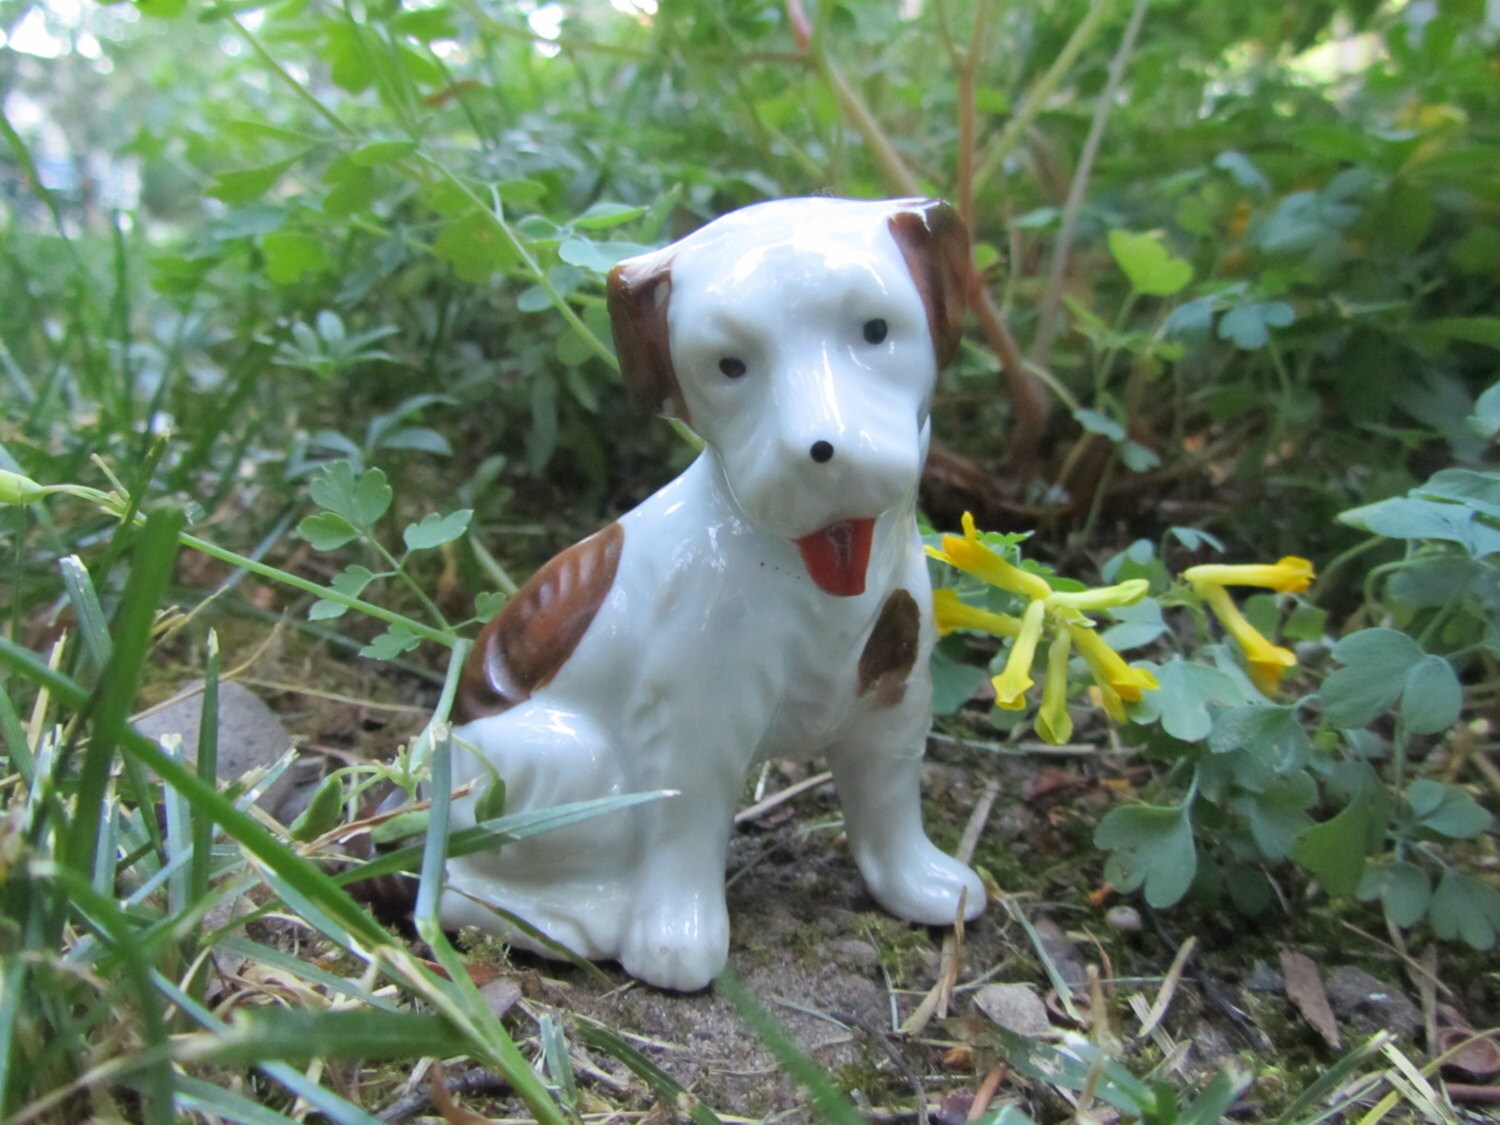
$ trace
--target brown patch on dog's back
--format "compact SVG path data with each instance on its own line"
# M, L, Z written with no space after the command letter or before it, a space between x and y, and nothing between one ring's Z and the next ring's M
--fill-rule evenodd
M938 368L942 369L952 360L959 346L963 321L968 307L969 284L971 275L969 239L963 223L957 212L946 203L934 201L892 214L888 225L902 253L927 312Z
M671 290L671 261L659 262L649 257L640 264L633 260L618 264L609 274L607 284L607 301L616 351L625 383L651 410L690 423L671 357L668 322L668 302Z
M502 712L519 703L550 681L576 649L615 580L625 535L619 523L615 523L557 555L538 570L482 630L464 666L454 713L462 723Z
M908 591L898 587L888 596L859 660L858 669L858 694L862 697L873 692L878 705L888 707L898 705L904 696L906 683L914 666L918 652L920 614L916 601Z

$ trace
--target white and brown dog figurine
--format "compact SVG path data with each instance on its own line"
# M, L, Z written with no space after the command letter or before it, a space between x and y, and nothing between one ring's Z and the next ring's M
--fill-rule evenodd
M969 250L961 222L948 205L924 200L865 202L810 197L760 204L729 214L665 249L623 262L610 276L609 307L625 379L657 409L692 426L707 447L681 476L618 521L548 562L483 631L464 674L456 735L487 761L456 755L458 780L502 776L510 812L618 794L670 788L682 794L450 862L441 918L447 926L476 925L536 947L481 904L492 901L587 958L618 960L629 974L666 989L699 990L725 967L729 937L724 885L728 834L748 769L764 758L826 754L842 804L852 853L874 899L897 916L932 925L978 915L986 899L976 875L930 843L922 826L918 784L930 713L931 590L914 516L936 374L956 349L965 308ZM455 803L455 828L472 824L474 798Z

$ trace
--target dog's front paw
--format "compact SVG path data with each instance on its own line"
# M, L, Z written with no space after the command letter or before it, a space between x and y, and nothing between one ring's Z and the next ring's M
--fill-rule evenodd
M722 896L695 895L680 901L655 903L642 909L629 925L620 957L620 964L630 975L656 987L686 992L704 989L724 969L728 958L729 920Z
M957 916L961 898L965 920L972 920L982 912L986 904L985 890L977 875L968 867L939 849L923 838L919 843L891 854L866 859L860 866L871 894L884 909L909 921L930 925L951 925Z

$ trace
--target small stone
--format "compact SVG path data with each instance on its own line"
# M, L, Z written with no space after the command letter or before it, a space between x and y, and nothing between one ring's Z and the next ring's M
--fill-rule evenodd
M1051 1026L1044 1003L1032 987L1024 983L986 985L977 991L974 998L975 1007L997 1024L1018 1034L1030 1037L1039 1037L1051 1031Z
M1385 1028L1402 1038L1413 1039L1421 1033L1424 1023L1420 1010L1403 991L1354 966L1340 966L1330 973L1326 986L1329 1002L1337 1015L1363 1034L1369 1034Z
M509 977L498 977L479 988L480 995L495 1018L500 1018L522 998L522 990L517 981Z
M217 773L220 783L236 781L253 769L270 767L292 747L292 739L277 716L254 692L234 681L220 683L218 696ZM187 685L178 697L142 716L134 725L143 734L155 740L174 734L181 737L185 761L195 761L203 707L202 680ZM293 767L288 769L262 794L257 803L273 815L296 784Z
M1142 919L1138 910L1128 905L1117 905L1107 912L1105 918L1106 924L1112 929L1118 932L1131 933L1139 932L1142 928Z
M865 941L851 938L834 941L830 944L829 951L844 967L855 969L872 969L878 966L880 962L879 952L875 946Z
M1285 979L1282 973L1264 961L1257 960L1242 984L1250 992L1281 995L1285 989Z

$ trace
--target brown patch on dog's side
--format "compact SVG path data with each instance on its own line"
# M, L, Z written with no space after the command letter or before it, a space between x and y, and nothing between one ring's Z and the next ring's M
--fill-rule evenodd
M671 359L667 311L671 288L671 263L648 258L644 264L620 263L609 273L607 287L607 300L615 346L626 385L653 411L686 422L690 421Z
M461 723L500 713L522 702L551 679L573 653L614 582L623 546L624 532L617 522L557 555L538 570L482 630L464 666L454 712Z
M908 591L897 587L887 598L858 663L858 694L862 697L873 692L878 706L889 707L899 704L904 696L906 683L914 666L918 651L920 616L916 601Z
M971 275L969 239L963 221L949 204L933 201L894 213L889 220L890 229L902 253L927 312L938 368L943 368L952 360L959 346L963 321L968 307L969 285Z

